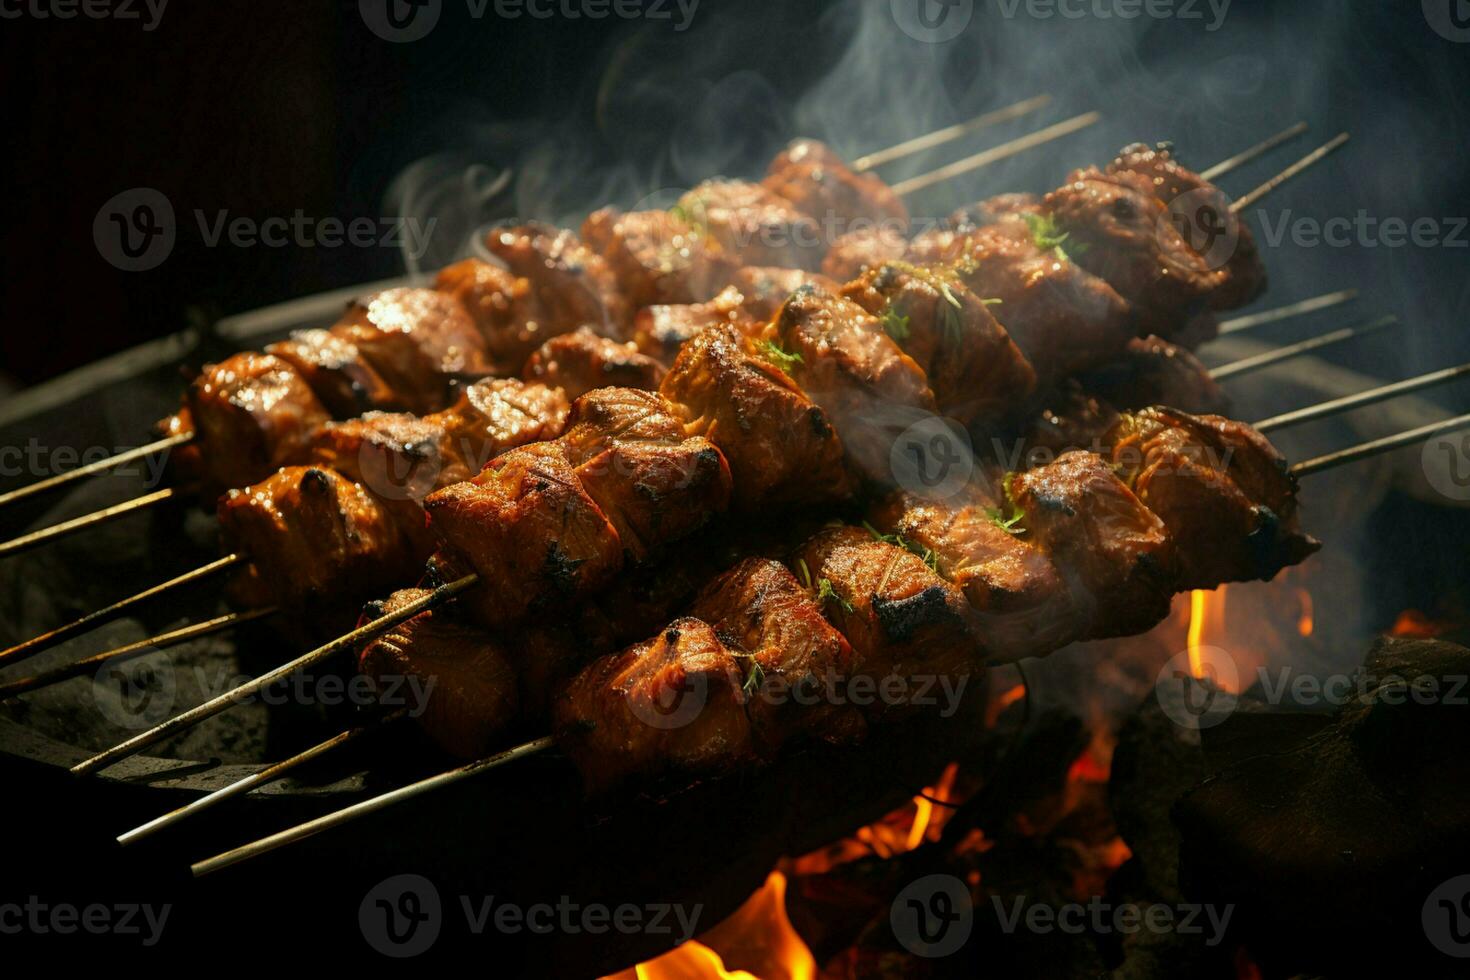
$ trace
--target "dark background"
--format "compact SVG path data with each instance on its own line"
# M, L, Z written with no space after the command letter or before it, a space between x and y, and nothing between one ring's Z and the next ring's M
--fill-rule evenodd
M7 125L3 282L10 328L0 333L0 371L23 386L191 323L309 293L398 274L404 265L393 248L206 247L192 212L249 216L377 217L427 209L441 215L434 258L462 244L454 212L572 220L603 199L631 202L655 187L683 186L713 172L754 173L789 135L815 134L853 155L1043 90L1058 97L1046 112L884 172L900 177L1077 112L1099 107L1108 117L1091 131L912 201L917 213L942 214L965 198L1005 189L1043 189L1073 167L1135 139L1174 139L1187 159L1206 165L1301 117L1312 123L1315 142L1351 128L1353 145L1267 204L1309 216L1442 217L1466 214L1470 176L1470 50L1431 31L1420 3L1270 3L1235 0L1217 31L1204 20L1117 19L1006 16L997 0L977 0L967 31L947 44L923 44L898 31L886 0L834 5L703 0L685 33L668 21L469 16L464 0L444 0L440 23L424 41L388 44L367 30L355 2L173 1L151 33L138 21L21 17L0 22ZM1409 317L1414 332L1390 351L1410 369L1466 353L1462 327L1470 300L1463 248L1297 248L1288 243L1267 252L1275 286L1263 306L1355 283L1375 293L1374 306ZM113 194L139 185L163 191L178 213L178 244L162 267L123 273L103 261L92 241L92 219ZM511 189L466 210L459 176L473 162L493 174L512 167ZM391 196L395 176L434 153L435 181L409 199ZM1311 145L1303 141L1224 183L1240 192Z

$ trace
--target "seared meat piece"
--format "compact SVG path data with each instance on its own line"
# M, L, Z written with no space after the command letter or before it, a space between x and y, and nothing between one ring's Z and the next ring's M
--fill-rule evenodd
M442 269L436 280L436 288L460 301L473 321L485 344L487 358L494 372L502 375L518 370L528 355L550 335L550 325L534 302L530 281L482 260L471 257Z
M272 604L326 618L356 609L365 599L382 593L417 573L428 554L415 548L394 510L365 488L324 467L287 466L260 483L227 492L219 501L217 512L225 550L247 555L249 563L232 587L238 602L249 607Z
M1124 416L1109 437L1113 460L1145 505L1161 518L1177 547L1178 589L1213 588L1223 582L1273 578L1283 567L1298 563L1320 548L1320 543L1300 529L1296 497L1297 483L1279 452L1251 426L1216 416L1196 416L1166 408L1152 408Z
M941 411L967 425L977 420L995 421L1015 414L1029 400L1037 381L1032 367L985 304L946 268L921 268L903 263L884 263L845 286L842 293L879 318L885 330L926 374Z
M850 231L836 238L822 262L822 272L838 282L846 282L890 260L900 260L908 256L910 245L908 238L898 230L883 226Z
M527 360L522 375L526 380L561 388L568 399L574 400L592 389L613 386L655 390L664 376L664 367L658 361L640 352L634 342L620 342L598 335L589 328L583 327L547 341Z
M1069 379L1057 387L1047 408L1039 412L1031 422L1025 440L1029 451L1025 460L1026 465L1040 465L1067 451L1080 449L1101 452L1105 449L1103 440L1120 418L1119 412L1109 403L1087 392L1078 379Z
M675 212L656 210L624 213L612 207L593 212L582 225L581 238L605 259L633 310L656 304L684 304L708 300L727 284L740 262L725 253L720 244Z
M1176 552L1164 523L1135 496L1106 460L1091 452L1071 451L1046 465L1008 476L1005 491L1024 516L1018 524L1032 542L1045 549L1066 580L1073 596L1078 636L1097 638L1134 634L1150 628L1166 615L1175 586Z
M683 407L689 419L689 431L705 437L718 446L728 462L734 481L735 505L748 512L761 508L827 504L847 499L853 486L844 464L843 446L826 413L804 394L778 366L757 354L754 342L732 326L718 326L707 329L684 346L659 391L667 398Z
M506 264L512 274L529 280L539 319L537 325L538 343L586 324L602 335L624 339L630 325L631 310L607 261L581 241L573 232L537 223L493 230L486 238L487 249Z
M376 638L363 650L358 662L361 673L374 680L381 693L396 693L397 702L384 706L407 707L420 726L448 753L464 759L482 758L495 747L497 737L519 718L519 680L509 652L484 631L457 618L453 606L420 613ZM416 588L396 591L385 601L370 604L365 614L372 619L390 614L427 595L429 590ZM414 692L424 692L422 703L412 700Z
M466 597L477 618L493 628L518 622L530 611L592 593L607 585L628 560L641 563L657 548L685 536L728 507L732 480L722 456L707 439L685 436L682 424L657 394L612 387L591 392L573 405L566 434L557 440L505 452L472 480L440 489L426 500L433 528L443 544L440 555L453 578L473 569L482 576L481 586Z
M635 315L634 342L638 349L666 366L672 363L683 344L707 327L717 324L740 324L749 319L744 309L745 297L737 287L729 286L706 303L647 306Z
M576 764L590 792L604 791L633 775L654 779L667 775L712 775L758 759L745 709L746 666L723 645L712 626L688 616L674 621L654 638L597 661L579 673L555 704L555 731L560 746Z
M1041 199L1034 194L1024 193L1006 193L978 201L960 208L950 214L945 223L949 228L965 233L994 223L1009 215L1019 215L1040 213L1042 206Z
M927 677L954 680L981 671L985 655L975 630L975 618L963 594L936 574L920 556L856 527L842 526L821 531L797 550L789 564L818 588L825 579L832 597L824 605L825 614L847 638L855 654L854 672L880 679L892 677L904 679L907 692L918 693L918 680ZM913 706L904 703L876 703L872 714Z
M790 377L830 416L859 472L876 482L885 483L893 479L890 455L895 439L910 425L937 412L934 395L922 370L880 326L877 319L853 302L807 286L792 294L769 329L766 344L778 343L783 351Z
M1012 215L956 241L949 259L957 261L956 271L978 298L999 300L994 313L1042 379L1053 380L1114 359L1137 332L1129 305L1104 281L1082 269L1057 249L1041 249L1025 219Z
M823 275L799 269L752 266L745 266L733 276L733 284L741 292L743 309L748 319L763 322L773 318L793 292L805 285L814 285L827 292L835 293L839 287L837 282Z
M686 220L707 232L727 254L734 256L743 264L814 270L818 268L825 249L820 229L816 222L784 199L759 184L726 179L704 181L680 197L679 207Z
M1193 354L1181 347L1155 336L1133 339L1119 361L1089 373L1082 380L1085 388L1118 408L1137 408L1160 405L1196 414L1224 414L1229 408L1229 398Z
M623 566L623 549L615 528L581 483L560 441L531 444L505 452L471 480L447 486L430 495L425 503L434 533L442 544L437 558L450 580L475 571L480 577L479 585L460 598L475 619L493 629L514 624L534 610L594 591L608 584Z
M790 739L806 736L833 742L854 741L864 733L865 722L855 706L824 696L830 685L847 683L853 677L853 651L845 638L827 620L813 593L778 561L749 557L705 587L690 609L690 615L712 626L723 644L742 661L748 683L747 711L761 754L769 755Z
M900 490L878 504L872 515L872 524L887 534L894 534L914 549L933 555L934 571L964 593L978 617L980 635L992 653L1011 661L1049 652L1076 640L1077 619L1066 581L1049 556L1016 520L1010 503L982 477L977 477L959 497L933 501Z
M289 339L265 347L265 353L278 357L295 368L330 413L335 417L348 418L372 410L394 410L404 407L404 401L362 355L356 344L325 329L312 329L294 332Z
M423 415L446 406L449 376L489 372L484 342L464 306L451 295L433 289L397 288L383 291L362 302L352 304L342 319L330 331L337 337L355 345L360 354L390 386L407 409Z
M1168 337L1179 329L1187 317L1208 307L1211 295L1223 285L1227 273L1214 268L1186 242L1172 222L1163 203L1153 195L1151 181L1131 172L1104 173L1092 167L1074 172L1063 186L1047 195L1044 204L1056 226L1067 236L1065 246L1075 262L1113 286L1134 308L1141 330Z
M1203 249L1211 258L1212 235L1222 228L1235 236L1234 246L1225 265L1226 279L1212 296L1210 306L1216 310L1235 309L1258 297L1266 288L1267 276L1249 227L1230 211L1230 201L1220 189L1180 164L1166 147L1149 147L1143 144L1133 144L1124 148L1107 168L1108 173L1132 172L1147 178L1155 195L1175 216L1175 221L1187 221L1192 230L1184 236L1196 250Z
M512 447L560 436L570 407L559 389L512 379L487 379L468 386L452 408L423 417L406 414L369 413L360 418L325 425L314 440L313 457L390 499L423 499L431 490L473 477L492 458Z
M762 184L792 203L796 208L825 225L836 223L849 227L859 223L880 223L889 225L901 232L907 228L908 212L900 197L875 174L855 172L825 144L811 139L796 139L772 160Z
M185 393L185 412L196 438L193 446L211 449L189 454L186 461L196 463L201 468L190 475L203 480L207 493L250 484L279 467L304 458L315 430L330 419L327 411L299 373L289 363L274 356L249 352L234 355L217 364L208 365Z

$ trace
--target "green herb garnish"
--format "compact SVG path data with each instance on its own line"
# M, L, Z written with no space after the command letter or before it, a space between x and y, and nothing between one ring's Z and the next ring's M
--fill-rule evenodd
M937 554L931 549L909 540L899 533L885 534L881 533L868 522L864 521L863 526L875 540L895 545L902 548L919 557L930 570L938 573L937 565L938 561Z
M763 340L757 346L762 355L784 373L789 374L793 365L803 363L802 355L798 352L792 353L785 351L776 342L769 340Z
M1071 234L1062 230L1051 216L1033 212L1022 215L1030 231L1034 245L1042 251L1053 251L1059 260L1070 261L1069 255L1062 247ZM1074 246L1074 250L1080 253L1081 248Z
M1018 536L1025 533L1025 529L1016 527L1026 514L1012 502L1012 512L1008 517L1000 508L986 507L985 512L993 524L1009 534Z
M752 656L750 668L742 686L742 691L746 697L751 697L763 687L765 679L764 672L759 663Z
M846 614L852 614L854 610L854 605L836 592L829 579L823 578L818 581L818 591L816 599L820 606L824 606L829 601L836 601Z
M910 318L906 315L902 315L890 304L884 311L880 319L881 324L885 332L895 341L904 341L910 338L911 332L909 324Z

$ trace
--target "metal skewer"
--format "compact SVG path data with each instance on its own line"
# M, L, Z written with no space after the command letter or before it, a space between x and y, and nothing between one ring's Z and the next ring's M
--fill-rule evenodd
M135 460L185 444L193 438L192 432L171 436L68 471L0 495L0 507L61 486L82 478L97 474Z
M1279 173L1263 184L1235 201L1230 206L1231 213L1236 214L1253 205L1280 186L1306 170L1344 145L1350 139L1350 133L1344 132Z
M397 610L373 620L293 660L209 700L80 763L70 770L76 775L87 774L108 766L146 747L222 712L273 683L301 669L311 666L378 634L424 611L435 607L462 593L480 580L477 574L471 574L443 585Z
M130 659L241 625L274 614L277 610L274 606L255 610L226 614L206 621L163 633L69 663L27 678L0 685L0 700L11 698L64 680L90 673L96 668L107 662Z
M1253 428L1263 433L1331 416L1453 381L1470 375L1470 362L1457 366L1439 370L1377 387L1285 413L1254 423Z
M1217 334L1222 336L1248 330L1274 322L1300 315L1304 315L1346 303L1358 298L1358 289L1346 289L1301 301L1266 311L1242 316L1224 321L1219 324Z
M0 544L0 559L55 539L108 522L168 501L181 494L177 488L165 488L76 518L58 523L10 540Z
M1243 359L1209 370L1207 375L1215 380L1223 380L1262 369L1316 350L1373 334L1398 324L1398 316L1388 315L1360 325L1344 328Z
M0 668L19 662L77 633L115 616L138 604L172 590L200 580L243 561L243 556L232 553L205 565L88 614L79 619L13 646L0 653Z
M192 865L191 871L197 877L214 872L389 807L399 802L419 796L472 777L494 768L554 747L554 737L545 736L502 752L388 792Z
M993 125L1012 120L1049 105L1053 97L1048 94L1042 94L977 116L967 121L901 142L893 146L859 157L852 162L852 169L861 173L892 161L933 148Z
M1300 122L1291 127L1266 139L1252 147L1227 159L1200 173L1200 177L1207 181L1213 182L1218 178L1257 158L1304 133L1308 130L1308 123Z
M275 780L298 767L315 760L366 735L382 729L407 715L408 708L400 708L384 716L362 725L344 731L287 759L269 766L144 824L117 837L117 841L124 846L134 843L190 817Z
M922 174L891 185L893 191L900 196L905 196L955 177L990 165L1093 125L1101 119L1101 113L1093 111L1072 118Z
M1300 477L1310 475L1421 442L1438 432L1470 425L1470 413L1455 418L1426 425L1340 450L1299 463L1291 467L1291 474Z

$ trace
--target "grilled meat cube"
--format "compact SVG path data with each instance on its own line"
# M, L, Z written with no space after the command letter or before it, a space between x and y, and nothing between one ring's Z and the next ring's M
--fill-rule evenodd
M670 365L684 344L707 327L718 324L742 324L749 318L744 309L745 297L736 286L728 286L712 299L703 303L647 306L637 312L634 322L634 343L641 352L666 366Z
M1104 438L1120 418L1120 413L1109 403L1086 391L1078 379L1073 378L1062 382L1053 392L1048 407L1038 412L1031 421L1026 432L1025 444L1028 450L1024 461L1026 465L1041 465L1070 450L1104 451Z
M512 379L487 379L467 387L453 407L423 417L406 414L369 413L360 418L325 425L314 440L312 457L366 485L385 498L422 500L432 490L473 477L491 459L509 448L556 437L562 432L569 407L559 389Z
M836 238L822 262L822 273L839 282L846 282L888 261L904 259L909 253L910 241L902 232L887 226L852 230Z
M1257 298L1267 287L1267 275L1249 227L1230 211L1230 200L1219 188L1177 162L1167 147L1149 147L1143 144L1133 144L1124 148L1107 168L1108 173L1131 172L1147 178L1155 196L1172 212L1181 209L1177 220L1187 220L1196 230L1184 237L1195 247L1203 246L1208 253L1219 228L1235 236L1234 247L1225 265L1226 279L1212 296L1210 307L1218 310L1235 309Z
M1053 380L1114 359L1137 332L1130 307L1110 285L1078 266L1056 250L1039 248L1026 221L1011 215L957 240L947 258L957 262L956 271L977 297L1000 300L995 314L1042 379Z
M1176 553L1164 522L1139 500L1102 457L1090 452L1070 451L1049 464L1008 476L1007 494L1024 515L1019 525L1036 545L1044 548L1067 581L1074 600L1078 638L1100 638L1144 632L1166 616L1175 587Z
M808 577L816 588L825 580L832 596L823 606L827 616L847 638L855 654L854 673L879 679L880 692L885 678L900 678L907 693L917 694L924 678L936 678L949 682L981 671L985 653L979 642L975 617L962 593L939 577L920 556L857 527L841 526L821 531L797 550L790 563L800 576ZM910 707L906 698L883 697L875 707L875 713Z
M1037 195L1026 193L1006 193L987 198L962 207L951 213L945 220L946 227L965 233L994 223L1009 215L1039 214L1043 206L1041 200Z
M614 208L603 208L590 214L580 229L583 241L604 258L634 310L657 304L683 304L707 301L727 285L739 263L714 240L675 212L659 210L624 212Z
M355 345L361 355L396 392L405 409L423 415L443 408L447 401L448 381L451 376L489 371L484 341L461 303L452 296L432 289L398 288L383 291L364 301L352 304L342 319L330 330L337 338Z
M834 683L846 683L853 675L853 652L845 637L829 623L814 596L782 563L773 560L749 557L703 588L688 614L712 626L720 640L746 666L748 685L747 711L761 755L769 755L787 741L805 736L833 742L851 742L859 739L866 728L861 714L852 704L822 695Z
M542 312L535 305L530 280L512 274L499 266L472 257L447 266L437 276L436 289L457 299L464 307L484 341L486 356L494 373L505 374L518 370L528 355L550 335Z
M1216 416L1196 416L1166 408L1152 408L1123 417L1108 438L1113 458L1145 505L1162 519L1178 549L1179 589L1212 588L1223 582L1272 578L1284 567L1298 563L1320 548L1320 543L1299 529L1295 480L1279 452L1251 426Z
M285 467L258 484L228 491L219 501L217 512L225 549L248 556L249 563L232 587L242 605L278 604L299 613L309 608L315 614L351 612L369 598L416 574L428 552L417 550L393 508L360 485L328 469L310 466Z
M603 257L585 245L573 232L538 223L492 230L486 238L486 248L504 263L513 275L528 279L539 318L537 324L538 343L586 324L602 335L624 339L630 325L631 311L611 268Z
M1215 269L1186 242L1172 222L1163 203L1153 195L1150 180L1125 170L1109 174L1092 167L1074 172L1063 186L1046 195L1044 204L1055 223L1067 236L1066 248L1075 262L1114 287L1133 306L1141 330L1168 337L1178 330L1187 316L1208 307L1211 295L1223 285L1227 275L1223 269Z
M967 425L979 419L998 420L1013 414L1028 401L1037 383L1034 370L985 303L951 273L941 268L923 268L901 263L885 263L845 286L842 293L880 319L886 331L926 374L941 411Z
M330 413L338 418L349 418L369 410L393 410L403 407L402 399L367 361L354 343L325 329L295 331L288 340L272 344L265 348L265 353L281 358L295 368Z
M728 510L732 480L723 456L706 438L687 436L676 408L655 393L623 388L596 389L574 403L565 436L561 440L583 486L616 528L623 547L632 562L643 562L658 546L683 537L702 526L713 515Z
M801 211L820 222L852 225L860 222L889 224L902 233L907 227L908 212L901 199L887 184L874 174L855 172L825 144L813 139L796 139L772 160L762 184L794 205Z
M530 612L606 586L623 566L623 549L613 525L583 487L561 441L552 441L516 448L501 455L471 480L447 486L431 494L425 502L431 528L442 545L437 557L449 579L475 572L480 576L479 585L460 598L477 620L494 629L520 622Z
M217 492L255 482L279 467L305 458L313 431L330 419L327 411L299 373L289 363L274 356L249 352L234 355L217 364L208 365L185 393L185 405L199 451L190 455L200 469L191 475L203 480L207 491Z
M817 223L786 200L759 184L727 179L706 180L684 194L679 200L679 208L689 222L707 232L726 253L737 258L742 264L813 270L818 268L825 250Z
M1089 373L1082 380L1086 390L1104 399L1115 407L1126 409L1160 405L1196 414L1223 414L1229 410L1229 398L1194 355L1184 348L1155 336L1131 339L1123 356L1115 363Z
M634 343L617 341L600 336L586 326L546 341L526 362L522 374L525 379L561 388L568 399L575 399L591 389L613 386L655 390L663 378L664 368L658 361L640 352Z
M712 626L688 616L675 620L654 638L597 661L578 674L555 704L555 731L559 744L580 770L589 792L604 791L634 775L641 777L715 775L758 759L745 709L745 667L721 642Z
M358 669L376 683L380 692L398 691L399 705L408 708L419 725L446 752L464 759L480 758L490 752L505 729L520 719L519 680L511 655L485 631L456 617L453 606L419 613L376 638L361 653ZM397 611L428 594L429 590L416 588L396 591L387 600L371 604L365 614L372 619ZM411 694L421 691L423 700L416 703Z
M866 310L849 300L806 286L792 294L769 329L767 343L778 343L787 354L798 359L787 368L794 381L830 416L859 472L878 483L892 481L890 454L895 440L910 425L938 411L925 374Z
M805 285L812 285L834 294L839 287L837 282L824 275L799 269L753 266L746 266L737 271L733 278L733 284L741 293L743 310L749 320L765 322L773 318L793 292Z
M734 327L718 326L707 329L684 346L660 388L660 393L689 413L689 432L709 438L725 456L734 480L735 505L746 512L766 507L828 504L848 498L853 485L845 466L842 444L826 413L801 391L786 374L769 361L756 355L753 342Z

